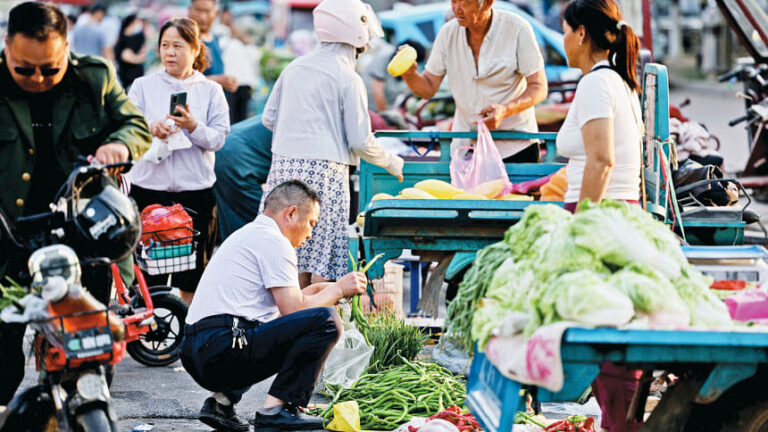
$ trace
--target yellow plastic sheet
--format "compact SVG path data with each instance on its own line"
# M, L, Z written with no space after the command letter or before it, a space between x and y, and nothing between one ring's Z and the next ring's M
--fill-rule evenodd
M359 407L356 401L347 401L341 403L335 404L333 408L333 420L325 427L329 430L341 432L360 432L361 430Z

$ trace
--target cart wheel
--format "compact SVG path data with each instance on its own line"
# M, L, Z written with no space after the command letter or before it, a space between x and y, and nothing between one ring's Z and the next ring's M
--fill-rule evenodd
M141 364L152 367L165 366L174 363L179 357L183 333L188 307L178 296L165 292L152 294L152 299L154 306L154 315L157 328L139 336L139 340L127 344L127 351L132 358Z
M721 426L720 432L768 432L768 401L758 401L758 402L742 407L738 412L734 414L735 421L731 420Z

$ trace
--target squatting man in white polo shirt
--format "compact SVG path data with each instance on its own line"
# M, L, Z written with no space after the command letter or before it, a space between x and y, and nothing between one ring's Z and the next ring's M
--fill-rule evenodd
M252 385L277 374L263 406L255 414L256 429L299 430L322 429L322 419L301 414L297 409L307 405L323 365L341 333L340 318L333 307L340 299L364 293L367 281L363 273L349 273L334 283L320 283L299 289L296 249L311 237L312 230L318 219L320 204L317 193L301 181L293 180L277 185L266 198L264 212L253 221L230 235L220 247L205 270L187 315L181 354L182 365L197 383L215 393L205 400L199 417L202 422L217 429L247 431L250 425L236 417L234 406Z

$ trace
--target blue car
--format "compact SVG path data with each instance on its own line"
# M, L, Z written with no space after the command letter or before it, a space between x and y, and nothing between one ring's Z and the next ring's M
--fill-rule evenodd
M444 15L450 8L450 2L445 2L409 7L403 7L377 13L387 40L394 45L399 45L408 40L417 41L427 48L431 46L437 34L444 23ZM580 75L580 71L568 67L563 44L563 34L546 27L543 23L513 4L502 1L496 1L493 6L496 9L509 11L517 14L530 23L532 27L544 58L546 75L549 82L571 81L577 79Z

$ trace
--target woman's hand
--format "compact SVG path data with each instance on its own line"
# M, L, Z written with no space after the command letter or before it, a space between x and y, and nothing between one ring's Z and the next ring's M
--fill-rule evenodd
M177 105L176 107L176 111L179 115L177 116L167 115L167 118L172 119L175 123L177 127L184 129L191 133L196 129L197 125L197 121L192 115L189 109L189 104L184 107Z
M153 136L161 139L165 139L172 133L171 129L164 124L164 121L154 121L150 123L150 130Z

